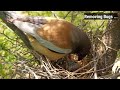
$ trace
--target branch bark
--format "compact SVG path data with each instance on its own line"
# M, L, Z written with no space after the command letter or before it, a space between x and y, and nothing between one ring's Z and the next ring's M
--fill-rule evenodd
M113 12L118 14L118 19L117 20L113 20L109 22L107 27L105 33L103 34L102 41L104 44L104 46L101 45L99 49L98 48L99 55L102 55L101 59L99 61L98 65L98 69L105 68L109 66L114 63L115 60L117 56L117 52L120 48L120 38L119 40L120 34L120 12ZM111 71L112 66L111 68L105 70L104 72L110 73L109 72L109 71L110 69ZM104 51L105 53L103 56Z
M7 20L7 18L6 14L2 11L0 11L0 17L5 24L17 34L23 41L28 48L32 50L33 49L27 37L21 30L11 23L7 22L6 18Z

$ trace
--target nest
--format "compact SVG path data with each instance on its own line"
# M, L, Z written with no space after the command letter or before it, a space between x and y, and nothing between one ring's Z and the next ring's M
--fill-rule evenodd
M0 34L4 37L5 37L4 41L5 43L2 42L1 46L1 50L0 54L1 54L0 58L0 62L3 67L3 69L1 69L1 73L3 73L4 74L0 76L0 78L20 79L110 79L117 78L120 74L111 74L111 69L114 63L106 67L101 69L99 69L95 68L100 66L98 65L102 65L99 67L104 67L104 64L98 64L98 61L100 61L100 56L98 55L96 55L90 59L87 58L87 57L82 60L76 63L79 64L79 68L78 66L76 70L71 71L68 69L63 68L60 64L62 61L55 62L54 65L46 58L41 55L37 54L35 51L31 51L26 47L22 41L18 39L20 37L17 37L13 39L11 39L11 36L8 37L5 32L1 33ZM56 68L57 63L59 65L61 66L58 68ZM7 55L5 54L6 52L7 54ZM16 58L15 59L15 60L12 59ZM70 66L66 67L69 68L69 67ZM14 61L9 61L12 60ZM91 53L93 53L92 51ZM103 61L102 63L104 63ZM12 36L13 38L13 35ZM11 67L8 67L9 66Z
M76 70L72 71L67 70L61 67L57 68L54 66L53 65L48 59L43 58L43 56L39 55L37 55L37 58L33 58L32 60L24 60L18 61L13 64L14 66L13 70L14 72L11 76L12 79L96 79L94 78L99 79L113 79L117 78L120 74L117 74L119 73L113 75L113 74L106 75L104 74L100 76L97 76L98 74L98 72L103 72L106 68L102 69L100 70L95 71L95 68L93 63L95 62L93 61L89 61L89 62L86 60L80 61L79 63L81 67L77 68ZM106 69L110 71L112 70L110 69ZM108 67L107 68L110 68L112 65ZM56 64L58 65L57 62ZM96 78L95 76L96 75Z

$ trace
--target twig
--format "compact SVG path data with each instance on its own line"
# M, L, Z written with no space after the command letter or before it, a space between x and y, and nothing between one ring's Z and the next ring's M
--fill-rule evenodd
M84 66L74 71L74 73L76 73L83 69L95 61L92 61L90 62Z
M24 65L26 69L27 69L31 72L30 73L34 75L35 79L39 79L37 75L26 65Z
M95 79L99 78L97 76L97 71L96 73L97 67L97 62L94 62L94 72L95 70L94 75L94 79Z
M116 74L111 74L99 77L97 78L100 79L118 79L116 78L120 76L120 73L114 73Z
M106 48L107 51L108 48L114 50L115 51L119 51L113 48L108 46L98 38L96 38L100 41L101 41Z
M62 18L65 19L71 12L72 11L67 11L69 12Z
M59 19L60 18L56 15L55 11L51 11L54 17Z
M50 71L48 67L49 66L47 66L45 61L42 61L42 65L51 78L52 78L53 75ZM48 78L49 80L49 77Z
M111 65L105 68L94 71L89 71L92 69L94 68L92 68L88 71L90 72L86 71L88 72L76 73L74 74L79 74L81 75L82 74L92 73L102 71L113 66L113 64L111 64Z

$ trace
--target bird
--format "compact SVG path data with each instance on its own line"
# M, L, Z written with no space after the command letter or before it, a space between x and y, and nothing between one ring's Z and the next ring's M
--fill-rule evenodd
M70 22L64 19L51 17L41 16L26 16L16 13L16 11L4 11L5 14L10 17L9 20L12 23L18 28L22 31L27 35L34 50L41 54L45 56L51 61L58 60L66 56L68 56L70 59L70 54L76 54L78 57L78 61L83 59L87 54L89 54L91 47L91 43L89 38L85 32L74 25Z

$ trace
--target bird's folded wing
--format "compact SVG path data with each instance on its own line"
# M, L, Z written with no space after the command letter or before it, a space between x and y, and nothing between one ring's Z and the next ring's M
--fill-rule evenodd
M68 31L67 33L66 30L69 31L64 26L62 22L64 22L64 20L60 19L53 18L49 17L33 16L25 16L21 14L16 12L17 11L4 11L6 15L10 16L13 20L14 19L12 23L16 26L21 30L26 33L31 35L37 39L39 43L40 43L45 47L56 52L61 53L70 53L72 51L70 47L69 49L70 44L69 46L68 40L69 35L67 35ZM45 34L45 37L49 37L47 38L44 38L44 36L40 34L39 31L41 32L45 32L46 36ZM61 40L56 40L60 38L61 38ZM54 37L50 37L51 35ZM67 44L62 43L64 42ZM48 33L46 33L47 30ZM64 35L61 34L63 33ZM45 24L45 28L44 26ZM65 33L66 31L66 35ZM67 39L65 39L66 37Z

